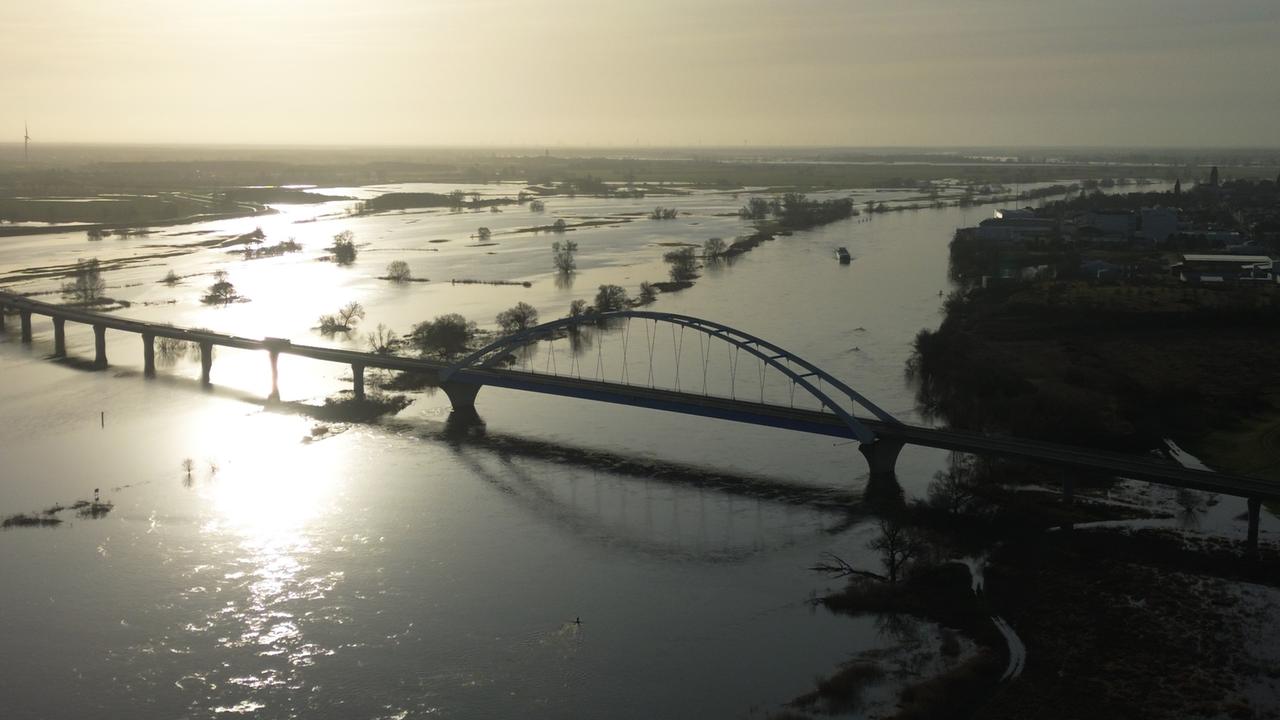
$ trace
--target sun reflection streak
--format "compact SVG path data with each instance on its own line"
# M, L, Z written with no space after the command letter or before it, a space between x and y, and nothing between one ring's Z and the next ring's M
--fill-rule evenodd
M228 591L228 601L208 618L208 626L216 627L219 645L253 653L264 665L256 671L228 680L234 684L257 690L296 685L295 669L313 664L316 658L333 655L334 651L306 641L306 620L313 615L332 616L331 608L317 609L344 578L343 571L325 567L330 550L325 540L325 518L335 510L341 463L334 463L333 445L320 448L300 442L309 423L296 417L264 413L240 419L221 433L217 444L224 452L206 461L206 480L199 483L201 500L209 514L201 529L214 552L226 558L211 570L218 575L219 591Z

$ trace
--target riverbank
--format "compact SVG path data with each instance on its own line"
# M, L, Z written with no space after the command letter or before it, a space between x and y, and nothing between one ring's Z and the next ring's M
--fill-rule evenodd
M1280 615L1280 551L1265 546L1258 558L1247 558L1236 542L1211 535L1143 526L1166 513L1154 506L1145 510L1122 492L1085 491L1069 504L1057 493L1008 486L1000 474L981 471L966 473L967 502L955 503L956 484L940 477L929 498L903 508L897 516L904 537L924 539L896 586L872 577L875 571L856 569L848 587L819 601L835 613L881 617L886 624L912 624L941 637L954 632L973 646L967 653L903 642L901 651L933 656L932 673L895 673L888 651L857 659L816 684L815 690L794 700L780 718L855 711L881 718L1273 717L1280 704L1280 674L1276 670L1276 629ZM1047 480L1024 470L1024 479Z

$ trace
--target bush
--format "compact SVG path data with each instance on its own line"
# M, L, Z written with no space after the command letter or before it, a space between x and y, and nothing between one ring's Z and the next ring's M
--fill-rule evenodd
M496 321L503 333L509 334L521 331L538 324L538 312L534 307L524 302L520 302L513 307L500 313L496 317Z
M692 247L685 247L666 253L663 257L665 261L671 264L669 271L672 282L683 282L691 280L697 277L697 259Z
M530 211L535 212L541 212L545 211L545 203L541 200L532 200L529 205Z
M553 256L553 261L558 271L563 274L568 274L573 272L576 267L575 254L578 248L577 242L570 240L562 242L557 241L552 244Z
M334 236L334 244L329 249L333 254L333 258L335 262L341 265L348 265L354 262L358 253L354 243L354 235L351 231L346 230Z
M558 218L552 225L552 231L558 233L562 233L566 232L567 225L564 219Z
M723 255L727 249L727 244L722 238L716 237L705 241L703 249L703 257L709 259L716 259Z
M87 304L95 303L100 300L105 289L105 281L102 277L99 260L95 257L88 260L77 260L72 282L67 283L62 286L62 294L80 303Z
M612 312L624 309L629 303L629 298L624 288L616 285L600 285L595 300L595 309L599 312Z
M179 283L181 279L174 270L170 269L162 280L161 282L169 286L173 286Z
M639 296L641 303L646 304L651 303L655 301L658 293L657 288L647 281L642 281L640 285Z
M486 243L490 241L492 233L489 227L479 227L477 233L477 241L480 243Z
M418 323L413 328L408 340L424 355L437 355L441 357L450 357L466 350L468 344L476 333L476 325L459 314L453 313L437 316L434 320Z
M666 208L658 205L650 214L650 219L660 220L675 219L678 215L678 210L675 208Z
M389 263L386 269L386 278L393 281L401 283L410 281L412 278L411 270L407 262L400 260Z

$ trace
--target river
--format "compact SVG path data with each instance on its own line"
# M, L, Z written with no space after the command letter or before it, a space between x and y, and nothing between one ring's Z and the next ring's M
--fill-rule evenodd
M415 393L409 408L374 425L339 426L307 443L316 421L263 407L270 377L262 354L219 348L208 392L198 386L199 363L186 357L145 382L138 337L108 332L109 371L94 373L50 361L52 326L38 317L34 345L21 345L12 320L0 338L0 516L89 499L97 489L115 508L102 519L79 518L67 509L61 527L11 529L0 534L0 694L6 718L139 717L765 717L856 653L893 643L870 618L835 617L808 602L834 584L806 568L828 551L873 566L865 545L873 531L855 500L866 484L866 466L855 445L781 430L486 388L476 402L484 427L454 434L444 394ZM121 316L364 349L363 334L325 339L311 330L318 316L354 299L367 309L362 331L382 323L398 331L442 313L457 312L492 328L495 313L524 300L546 320L564 315L572 299L591 300L599 284L665 280L664 244L749 233L734 212L748 196L698 190L688 195L632 200L552 197L542 215L511 205L501 213L426 211L347 217L348 201L278 207L274 215L158 229L145 236L89 242L81 232L0 239L0 274L98 256L107 266L108 296L133 303ZM916 332L936 325L947 280L947 244L954 229L991 215L990 206L909 211L856 218L768 242L732 262L708 267L692 289L662 295L651 309L709 318L772 341L838 376L902 420L921 422L902 370ZM350 386L348 369L286 356L280 362L282 399L315 403ZM613 224L572 230L579 270L570 282L556 282L548 245L562 236L512 232L559 218L572 224L605 218ZM294 236L305 251L256 261L193 243L257 228L273 243ZM908 447L897 468L907 494L920 495L947 460L943 452ZM217 268L251 301L213 309L198 302ZM331 237L344 229L354 232L360 255L349 268L318 260ZM361 198L393 190L448 192L456 186L413 185L318 190ZM423 282L398 285L377 278L391 260L405 260ZM70 355L92 356L91 331L67 325ZM857 191L856 204L909 199L906 191ZM61 278L11 283L15 292L55 291ZM531 286L453 285L451 278L528 282ZM682 210L675 221L642 217L657 204ZM687 465L715 470L717 483L691 482ZM620 368L618 329L600 358ZM515 186L464 187L485 195L515 194ZM495 245L479 246L473 236L481 225L492 228ZM169 269L188 278L175 288L158 282ZM531 363L568 360L543 347ZM853 263L837 264L836 246L848 246Z

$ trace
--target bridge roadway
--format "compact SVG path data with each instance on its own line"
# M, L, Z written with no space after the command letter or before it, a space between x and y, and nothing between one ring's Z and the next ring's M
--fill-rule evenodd
M1186 468L1172 462L1152 457L1135 456L1065 445L955 430L913 426L879 419L857 418L876 434L877 441L859 445L875 473L892 472L900 447L907 444L978 454L1004 456L1108 473L1151 482L1249 498L1250 545L1256 540L1260 500L1280 500L1280 484L1260 478ZM456 410L474 409L474 396L483 385L690 414L850 439L855 437L847 423L829 413L665 389L489 367L470 367L456 370L442 386ZM413 372L435 379L451 365L440 361L296 344L284 339L257 339L120 318L43 302L0 291L0 329L5 307L16 309L21 317L23 342L31 342L31 313L52 317L55 324L55 356L66 355L62 325L68 320L93 326L96 337L95 365L106 367L104 332L107 328L142 335L147 376L154 374L154 337L164 337L196 343L202 351L202 381L208 384L213 345L268 352L271 361L273 397L278 397L277 356L281 353L352 366L356 398L364 397L363 371L366 367Z

